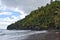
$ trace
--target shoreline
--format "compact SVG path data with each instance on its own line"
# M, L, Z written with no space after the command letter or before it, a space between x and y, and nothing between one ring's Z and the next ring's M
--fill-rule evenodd
M22 39L25 40L60 40L60 32L57 32L53 31L55 32L51 31L53 32L41 33L31 35L26 39Z

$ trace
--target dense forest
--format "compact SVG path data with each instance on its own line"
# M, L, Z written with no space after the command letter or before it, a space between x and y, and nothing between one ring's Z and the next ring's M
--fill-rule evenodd
M60 1L56 1L54 2L50 3L52 4L47 4L46 6L38 7L38 9L34 10L28 15L23 19L16 22L10 25L8 25L7 29L10 30L16 29L17 30L42 30L55 29L60 29Z

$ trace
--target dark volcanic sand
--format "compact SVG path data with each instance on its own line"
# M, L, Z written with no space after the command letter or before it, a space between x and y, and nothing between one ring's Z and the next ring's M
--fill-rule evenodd
M48 33L43 33L31 35L26 39L24 40L60 40L60 32L46 32Z

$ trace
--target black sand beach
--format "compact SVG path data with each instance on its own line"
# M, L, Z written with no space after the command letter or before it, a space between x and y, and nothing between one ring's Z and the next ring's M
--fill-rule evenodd
M23 40L60 40L60 32L46 32L48 33L43 33L31 35L26 39Z

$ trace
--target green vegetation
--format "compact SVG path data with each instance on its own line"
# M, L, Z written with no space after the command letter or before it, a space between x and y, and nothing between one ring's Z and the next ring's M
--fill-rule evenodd
M47 4L44 8L42 5L41 9L39 6L38 9L34 10L29 14L31 15L28 15L23 19L16 22L15 23L8 26L7 29L26 29L37 30L50 29L56 29L60 27L60 1L56 1L54 2L50 3L52 4Z

